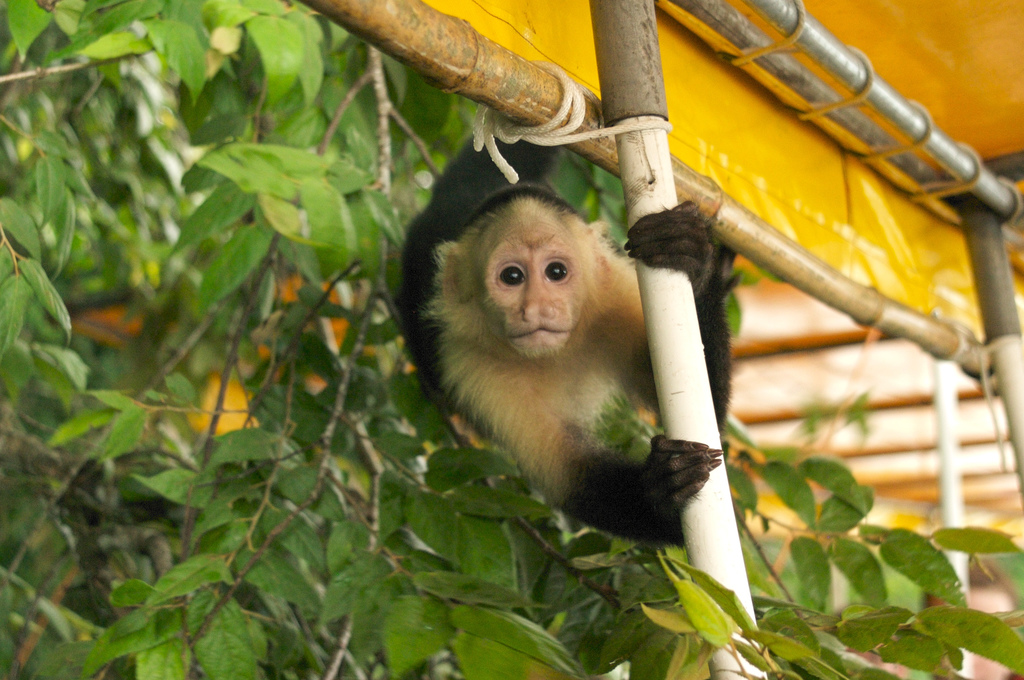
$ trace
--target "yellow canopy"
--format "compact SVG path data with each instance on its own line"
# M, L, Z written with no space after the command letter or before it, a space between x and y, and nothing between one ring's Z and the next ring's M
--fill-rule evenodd
M675 127L669 138L674 156L717 181L727 192L790 237L846 275L926 313L935 311L980 330L967 254L959 229L919 206L809 122L803 122L743 72L720 59L710 47L690 32L701 28L692 18L664 1L659 5L659 31L670 119ZM955 138L973 145L985 156L1024 149L1024 78L1019 35L1014 35L1024 24L1024 4L967 0L938 2L870 0L852 5L834 0L808 0L806 9L843 40L868 54L879 76L932 111L937 125ZM574 78L599 94L588 0L426 0L433 8L465 19L482 34L525 58L558 63ZM1024 300L1018 294L1018 307L1024 309Z

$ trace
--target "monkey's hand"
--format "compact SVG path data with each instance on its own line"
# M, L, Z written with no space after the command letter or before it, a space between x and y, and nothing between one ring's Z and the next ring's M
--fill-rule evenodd
M685 273L692 283L695 295L699 295L704 291L714 266L714 248L710 240L711 220L702 213L693 201L685 201L674 208L642 217L630 228L625 249L630 256L651 267L667 268Z
M692 497L702 489L709 478L710 472L721 465L723 452L699 442L669 439L661 434L651 440L651 452L646 462L642 473L643 487L653 508L667 519L677 522L679 513Z

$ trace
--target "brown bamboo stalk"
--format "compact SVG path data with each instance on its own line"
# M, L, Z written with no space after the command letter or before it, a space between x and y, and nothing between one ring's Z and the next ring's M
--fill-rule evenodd
M434 10L419 0L301 0L302 2L413 69L437 87L487 105L522 124L538 124L548 121L559 108L562 87L554 76L476 32L466 21ZM674 159L673 167L678 198L697 202L707 214L717 216L715 234L721 241L766 270L865 325L873 326L889 336L907 338L938 358L954 360L971 372L979 372L979 343L970 330L931 317L887 297L875 289L854 282L788 238L726 194L716 182ZM571 150L618 176L618 158L612 137L570 145ZM600 111L591 102L581 131L600 127Z

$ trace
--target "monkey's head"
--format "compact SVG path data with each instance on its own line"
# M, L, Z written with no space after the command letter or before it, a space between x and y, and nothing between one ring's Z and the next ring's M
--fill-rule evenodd
M602 236L561 199L545 190L532 187L517 187L497 195L482 206L463 238L451 245L442 255L442 296L462 306L467 314L475 314L478 325L476 330L502 342L523 356L537 358L553 355L569 345L595 293L595 276L603 261L603 250L598 244Z

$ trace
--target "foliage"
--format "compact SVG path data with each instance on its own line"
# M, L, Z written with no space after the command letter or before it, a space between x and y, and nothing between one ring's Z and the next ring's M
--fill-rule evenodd
M62 0L49 12L32 0L0 4L0 199L0 457L4 495L0 508L0 664L15 677L255 678L374 677L549 678L607 673L628 660L630 678L698 678L714 648L774 676L880 680L890 676L866 659L881 659L924 671L950 672L967 648L1022 672L1021 614L994 616L966 609L954 573L939 548L978 553L1017 551L1007 536L978 529L944 530L930 536L863 524L873 496L836 461L812 457L791 463L769 459L735 431L729 474L743 519L763 522L754 480L772 489L797 517L786 532L786 573L800 577L792 598L749 532L742 537L758 611L757 627L732 594L687 564L679 549L658 553L571 525L533 496L511 466L423 398L391 311L401 225L424 203L433 175L467 135L470 108L311 12L285 0ZM620 226L624 214L618 180L575 159L566 159L556 180L561 192L590 215ZM884 576L891 569L948 603L915 611L890 604ZM642 447L652 428L619 403L601 427L623 449ZM835 614L828 606L833 565L850 581L859 601Z

